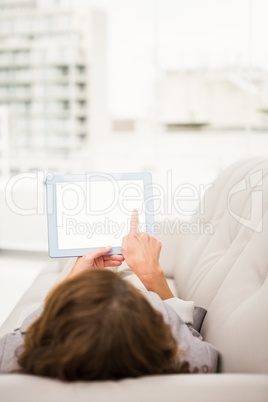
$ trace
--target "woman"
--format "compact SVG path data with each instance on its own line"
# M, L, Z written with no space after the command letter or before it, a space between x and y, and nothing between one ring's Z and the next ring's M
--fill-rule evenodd
M169 287L159 262L161 243L154 237L138 231L138 214L135 209L132 215L130 233L123 238L122 249L123 256L113 255L105 255L112 249L109 247L97 249L79 258L66 279L50 292L43 306L25 320L21 328L7 335L0 340L0 372L19 372L61 379L67 381L116 379L154 374L197 372L214 372L217 368L218 353L213 346L203 341L201 336L189 326L193 321L193 302L186 302L174 297ZM124 259L148 290L140 292L117 274L103 268L121 265Z

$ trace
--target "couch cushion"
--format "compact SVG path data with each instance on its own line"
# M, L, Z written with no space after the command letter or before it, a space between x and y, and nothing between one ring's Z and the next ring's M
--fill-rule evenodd
M268 351L267 344L268 322L268 281L267 277L268 269L268 160L256 158L237 163L224 171L215 182L213 188L207 192L205 200L205 210L203 215L194 216L191 222L197 222L201 219L212 224L213 234L208 234L181 236L178 244L177 265L175 269L175 278L179 296L187 300L194 300L196 304L201 306L208 310L202 328L204 338L218 348L222 355L221 368L223 372L257 372L268 373Z
M0 328L0 337L7 333L12 331L21 324L25 317L27 316L35 310L45 298L48 292L55 282L59 276L62 270L63 261L55 259L45 266L41 272L35 280L31 286L25 293L21 299L12 311Z

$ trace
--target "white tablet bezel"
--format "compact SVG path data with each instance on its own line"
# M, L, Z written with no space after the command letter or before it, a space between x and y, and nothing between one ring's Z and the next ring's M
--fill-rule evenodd
M106 180L108 179L118 181L122 180L125 181L142 180L144 184L144 208L146 224L145 229L148 234L154 235L153 191L152 184L152 177L150 172L139 172L137 173L123 173L103 174L99 173L75 175L48 175L46 179L47 211L48 239L48 244L49 256L54 258L63 257L77 257L82 255L95 249L97 247L89 248L59 249L58 245L57 214L56 183L65 183L86 182L87 180L98 181ZM121 247L114 247L111 243L112 249L108 254L121 254Z

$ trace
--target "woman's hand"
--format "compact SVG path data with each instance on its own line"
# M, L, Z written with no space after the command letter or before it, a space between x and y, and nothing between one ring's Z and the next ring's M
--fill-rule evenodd
M161 248L161 242L153 236L151 236L144 232L139 232L139 221L138 212L135 208L132 213L130 228L129 234L123 238L122 247L122 253L128 265L141 281L147 289L156 292L163 299L174 297L168 285L162 269L159 263L159 259Z
M124 260L124 257L120 255L104 255L111 251L112 246L106 247L101 247L94 250L88 253L83 256L78 258L72 269L66 278L72 277L86 270L97 269L103 269L107 267L113 267L120 266Z

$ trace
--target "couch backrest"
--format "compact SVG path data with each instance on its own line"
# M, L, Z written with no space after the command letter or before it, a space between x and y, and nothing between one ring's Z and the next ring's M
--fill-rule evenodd
M194 300L196 304L206 308L208 312L202 327L202 332L206 340L216 346L221 353L221 370L225 372L245 372L268 373L268 280L267 276L268 270L268 159L255 158L237 163L222 172L216 180L213 187L206 192L204 214L194 215L190 223L196 225L194 231L199 224L201 234L181 235L179 240L176 269L174 274L179 295L186 300ZM205 222L207 231L212 233L202 233Z

